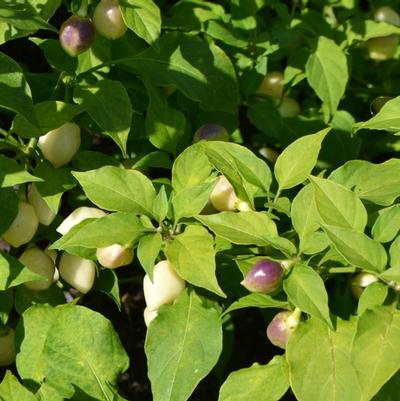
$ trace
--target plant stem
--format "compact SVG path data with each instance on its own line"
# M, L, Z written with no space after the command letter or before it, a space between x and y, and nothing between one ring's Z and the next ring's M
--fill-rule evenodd
M27 157L30 157L32 154L37 145L38 141L38 138L31 138L26 146L24 147L23 152Z
M79 17L81 17L85 18L87 16L87 12L88 4L87 0L82 0L81 6L80 7L76 13Z

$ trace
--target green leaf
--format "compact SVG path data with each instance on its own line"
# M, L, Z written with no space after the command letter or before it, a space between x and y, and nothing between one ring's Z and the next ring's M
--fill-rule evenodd
M144 40L150 45L154 45L161 33L161 19L160 10L156 4L152 0L148 0L144 2L139 0L120 0L120 7L123 18L126 24L133 32Z
M380 164L375 164L367 161L357 160L351 160L331 173L329 178L334 181L339 183L354 191L360 198L384 206L390 206L396 198L400 196L400 176L398 173L400 166L400 159L390 159Z
M193 0L189 1L185 1L176 3L171 7L169 15L165 16L167 17L165 23L163 20L163 26L167 28L188 30L187 31L203 30L206 22L213 19L217 19L225 14L225 10L220 4L216 4L209 2L205 2L201 0Z
M169 200L164 185L162 185L154 201L153 207L154 213L158 222L162 222L166 217L168 213L169 207Z
M181 218L186 217L191 217L196 215L200 213L207 204L209 200L210 195L215 185L215 181L213 182L209 182L193 187L184 189L177 193L174 193L172 199L172 203L174 214L174 220L176 224Z
M208 44L193 36L177 32L171 32L161 36L159 43L159 51L148 49L131 58L122 60L122 64L133 69L148 81L158 86L175 85L188 99L199 101L201 106L205 110L236 112L239 101L239 93L235 70L228 56L219 47L212 43Z
M193 0L189 1L185 1L174 4L169 15L167 17L165 24L166 27L176 29L183 29L189 31L198 31L203 29L207 21L218 18L224 15L225 11L221 5L210 3L205 3L201 0Z
M22 184L28 182L43 181L39 178L34 176L29 173L13 159L0 154L0 187L3 188L7 187L11 187L18 184Z
M367 310L360 318L358 322L356 335L354 340L351 354L354 366L357 371L358 377L362 390L364 400L370 400L379 390L400 368L400 354L396 351L400 346L400 312L391 306L380 306L371 310Z
M0 217L1 215L0 224L0 235L7 231L10 226L18 213L18 200L17 196L15 192L12 188L0 188ZM1 164L1 158L0 161Z
M189 295L185 290L177 299L173 305L160 308L158 317L148 328L145 345L148 364L148 375L151 382L154 401L186 401L199 382L207 375L217 362L222 349L222 327L218 314L214 309L206 308L193 290Z
M71 172L79 182L88 198L99 207L107 210L136 213L142 213L152 217L153 204L156 194L154 187L150 180L144 175L138 171L134 170L127 170L111 166L105 166L98 169L92 170L85 172Z
M218 141L207 141L202 144L211 163L223 174L231 181L239 198L241 195L241 185L243 181L251 184L263 191L268 193L272 180L272 174L268 165L247 148L243 146L233 143ZM239 182L235 178L236 173L243 179Z
M11 289L9 289L4 291L0 291L0 324L6 325L8 321L10 314L11 310L13 309L14 303L14 291Z
M218 401L248 401L253 400L272 401L276 401L280 400L289 388L288 366L283 356L279 355L270 360L267 365L259 365L257 362L250 367L238 370L231 373L221 387Z
M40 129L39 129L29 121L19 115L16 116L13 122L13 130L20 136L24 138L38 137L64 124L73 120L73 118L84 111L80 106L59 101L46 101L37 104L33 107L39 124Z
M235 244L242 245L254 245L261 246L272 245L274 247L290 254L295 254L296 250L294 245L290 241L285 238L279 237L275 223L267 214L259 212L249 211L245 212L221 212L213 215L195 216L196 219L206 226L217 235L230 241Z
M380 130L384 130L393 133L398 133L400 130L400 117L398 112L400 105L400 96L396 97L397 98L392 99L385 103L378 113L370 119L364 122L360 122L354 125L355 132L361 129Z
M40 401L65 401L64 397L53 387L48 382L44 382L40 388L37 393L40 397Z
M51 248L54 249L70 250L70 248L78 247L94 248L105 247L116 243L122 245L133 245L142 236L146 229L138 217L132 213L117 212L98 218L86 219L73 227L62 237L52 244Z
M400 205L396 204L391 207L379 210L379 215L374 224L371 231L373 238L378 241L382 243L390 242L395 238L398 233L400 229Z
M194 144L184 150L175 160L172 169L172 185L175 191L179 192L184 189L194 187L206 181L209 177L212 171L212 167L205 153L205 148L200 144Z
M293 226L295 229L300 239L300 249L302 250L304 246L304 242L306 238L317 230L318 230L319 226L318 222L319 218L315 203L314 190L312 185L305 185L297 194L293 200L290 212Z
M6 253L0 252L0 291L8 290L6 289L17 286L25 282L44 279L44 277L33 272L22 264L19 260Z
M332 225L353 229L356 231L363 232L366 225L368 216L365 207L355 193L343 186L327 179L309 176L314 189L315 204L323 224Z
M386 298L388 294L388 286L381 282L374 282L369 285L363 290L360 298L358 304L357 313L360 317L367 309L373 309L374 307L382 305Z
M35 176L43 180L35 184L41 196L53 213L58 213L63 193L70 190L76 186L77 184L69 169L53 168L48 162L43 162L37 164L34 170Z
M47 305L39 305L29 308L23 315L17 327L17 341L20 350L16 361L18 372L23 380L30 380L40 385L44 380L66 398L71 397L74 392L74 388L78 388L85 393L86 398L91 397L97 400L106 401L113 399L111 390L106 383L115 384L120 374L128 368L128 358L110 321L98 313L81 306L66 304L54 308Z
M328 296L324 283L320 276L312 267L301 264L296 264L291 271L288 277L284 278L283 287L290 302L301 310L322 321L332 328L332 324L329 313Z
M17 29L27 31L26 34L33 33L39 29L44 30L48 30L56 32L55 28L44 20L31 4L17 4L13 3L11 8L9 5L8 7L0 6L0 23L6 23L12 26Z
M298 401L312 401L316 400L333 401L345 400L358 401L364 401L358 379L349 354L349 349L356 329L354 321L345 322L338 319L336 331L331 330L326 324L315 318L312 318L300 324L289 340L286 351L286 357L289 367L289 377L292 391ZM367 347L362 351L365 356ZM369 367L370 363L364 366Z
M37 123L33 107L31 91L29 86L19 65L11 58L0 52L0 106L4 107L22 116L37 126Z
M167 259L172 265L180 277L192 284L208 290L222 297L227 297L221 289L216 278L215 272L216 268L215 260L214 239L205 228L200 226L187 226L183 233L174 237L172 241L167 243L166 252Z
M349 263L361 268L361 269L373 272L380 272L385 269L387 261L387 255L383 246L379 243L370 238L365 234L349 229L333 226L322 225L322 227L334 245L336 249L347 261Z
M132 114L132 106L127 91L121 82L104 79L91 86L77 86L74 93L74 100L84 108L99 127L101 127L105 134L111 137L121 150L125 158L126 156L126 145L131 126Z
M41 291L37 291L31 290L24 286L18 286L15 292L15 308L17 312L21 315L29 308L34 305L41 304L46 304L51 306L55 306L67 303L62 289L56 285L51 285L47 290Z
M30 37L29 40L38 46L42 50L47 61L51 67L61 72L65 71L72 76L74 75L78 65L78 62L77 58L71 57L64 50L61 46L59 39L43 39L35 37Z
M95 169L100 168L106 165L109 165L117 167L121 167L124 165L120 163L114 157L101 152L95 151L84 150L78 152L74 157L72 161L73 169L77 171L86 171Z
M385 383L385 385L381 388L377 394L372 400L373 401L398 401L398 391L400 384L400 371L398 371L389 381Z
M14 1L12 2L3 0L0 6L0 45L8 41L29 35L40 29L49 30L56 32L56 29L51 25L46 22L54 13L60 5L61 0L56 0L49 2L45 0L32 0L28 2Z
M61 0L56 0L49 2L46 0L31 0L30 3L40 16L47 21L54 15L61 3Z
M318 96L328 107L332 116L337 109L340 100L344 94L348 79L348 73L347 60L343 51L334 41L323 36L319 36L316 51L310 55L305 67L306 75L308 82Z
M392 243L389 250L390 260L390 265L394 267L400 267L400 236L397 236L393 242Z
M390 269L387 269L382 273L378 276L384 280L393 281L397 283L400 282L400 265L398 264L393 265L395 266L388 268ZM397 262L399 260L397 257L396 262ZM396 245L398 245L398 241Z
M206 182L212 172L212 167L207 157L201 144L195 144L185 149L178 157L173 164L172 173L172 184L174 191L172 202L175 222L177 222L183 217L191 217L200 213L209 200L209 196L216 182Z
M330 130L330 128L326 128L318 133L304 136L296 140L287 147L284 150L279 156L276 162L274 172L279 185L280 190L291 188L301 183L306 180L317 162L318 156L321 146L323 140Z
M388 36L392 34L400 34L400 28L394 25L382 22L377 22L377 21L352 18L346 21L349 27L347 34L347 40L351 42L356 41L365 41L372 38L376 38L381 37Z
M215 20L210 20L206 25L206 33L216 40L222 41L226 45L232 46L240 48L247 48L248 44L247 38L240 29L236 29L229 23L221 21Z
M319 230L310 234L309 234L300 240L300 244L299 248L304 254L311 255L321 252L328 247L331 243L325 232Z
M146 116L146 129L150 142L159 149L167 151L173 154L177 153L179 142L185 131L186 120L183 112L169 107L167 100L161 89L155 87L145 82L150 100L148 110Z
M153 271L155 264L155 262L161 249L163 241L161 233L157 233L152 234L148 234L139 239L137 250L137 256L141 265L152 281L153 275Z
M0 384L0 401L37 401L37 398L29 390L25 388L11 372L11 371L7 370L2 382Z
M99 269L99 273L95 281L93 288L98 291L99 291L105 294L111 299L115 302L121 312L121 304L118 277L115 271L111 269L105 268L103 269Z
M288 302L275 299L270 296L266 294L254 293L247 295L232 303L223 313L223 315L231 312L235 310L252 307L263 308L274 308L285 309L289 308Z
M145 154L136 161L131 168L138 169L151 167L156 168L171 169L172 164L171 160L167 152L161 151L153 151Z

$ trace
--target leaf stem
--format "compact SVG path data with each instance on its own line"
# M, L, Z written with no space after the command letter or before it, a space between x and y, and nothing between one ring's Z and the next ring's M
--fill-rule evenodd
M279 198L281 194L281 190L279 187L274 197L273 203L270 205L267 211L268 214L270 214L272 210L274 204L276 204L276 203Z

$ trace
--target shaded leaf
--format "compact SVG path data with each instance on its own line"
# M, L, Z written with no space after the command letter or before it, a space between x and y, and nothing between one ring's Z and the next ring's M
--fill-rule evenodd
M333 115L337 109L340 100L344 94L348 79L347 59L343 51L334 41L323 36L319 36L316 51L310 55L305 67L307 80L318 96L329 108L331 115Z
M66 304L54 308L47 305L39 305L29 308L23 315L17 327L17 341L20 350L16 361L18 372L23 380L31 380L40 385L45 380L67 399L74 393L74 388L79 388L89 397L104 401L112 399L112 392L106 383L115 384L119 375L128 368L128 358L110 322L100 314L81 306ZM62 371L58 368L63 365Z

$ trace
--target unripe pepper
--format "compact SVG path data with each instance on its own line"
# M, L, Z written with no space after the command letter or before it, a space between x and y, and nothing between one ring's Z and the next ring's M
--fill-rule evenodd
M61 234L64 235L71 229L82 221L89 218L100 218L106 215L106 212L98 208L82 206L77 208L72 212L67 217L57 228L56 231Z
M218 177L218 181L210 195L209 201L211 205L215 210L220 211L250 211L251 209L249 205L246 201L242 201L236 194L232 185L225 176L222 175Z
M35 211L40 223L46 226L48 226L52 223L56 216L56 214L52 212L42 197L34 183L33 183L28 187L28 191L27 195L29 203L34 207Z
M351 285L351 291L353 295L358 300L361 296L366 287L375 282L379 281L378 277L370 273L364 272L362 272L357 274L352 278Z
M155 311L162 305L169 304L173 302L183 290L186 286L186 282L177 274L171 265L166 259L156 264L153 271L153 282L148 275L145 275L143 282L143 289L148 311Z
M277 71L273 71L266 74L257 91L258 94L261 94L272 98L279 99L282 97L284 88L284 76L282 72Z
M59 266L59 271L60 275L66 282L79 291L84 294L90 291L93 286L95 280L96 272L96 267L95 263L91 260L85 259L79 256L70 254L66 252L63 252L60 259Z
M45 252L35 246L34 248L29 248L24 251L19 258L19 261L27 267L33 272L45 277L47 280L37 280L23 283L29 289L36 291L40 291L45 290L49 288L53 282L53 278L55 273L55 265L52 259Z
M14 247L18 247L29 242L34 236L37 230L39 224L39 220L36 214L33 206L26 202L20 201L18 204L18 210L17 215L10 226L7 230L2 236L2 238Z
M117 39L123 36L127 32L127 27L122 17L121 11L119 5L119 0L101 0L96 7L94 11L93 18L93 22L96 29L101 35L108 39L112 40Z
M45 159L47 159L56 169L70 162L79 149L81 141L80 132L80 128L75 122L68 122L40 137L38 141L38 145Z
M147 306L144 310L143 314L144 320L146 327L149 327L150 323L158 316L158 312L156 310L154 311L150 311Z
M131 263L133 259L134 255L133 248L127 247L118 244L114 244L109 246L96 249L96 256L100 264L104 267L112 269L127 265Z

